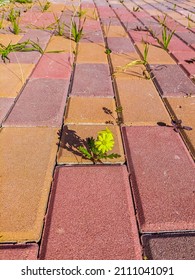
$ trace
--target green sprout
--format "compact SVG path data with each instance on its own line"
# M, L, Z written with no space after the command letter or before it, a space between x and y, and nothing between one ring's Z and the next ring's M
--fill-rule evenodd
M112 52L112 50L108 48L106 48L105 53L107 54L111 54Z
M169 33L167 33L167 28L168 27L164 26L162 32L162 41L163 47L166 51L167 50L170 42L174 33L175 33L175 30Z
M133 11L135 12L139 12L140 10L141 9L137 6L138 7L133 7Z
M14 52L22 52L33 51L37 51L43 54L43 50L42 49L38 44L33 41L29 40L26 41L21 43L13 44L11 44L11 42L6 46L5 46L2 44L0 44L0 54L2 59L5 64L7 58L8 61L10 61L9 56L8 58L9 53Z
M4 16L5 18L4 14L5 13L3 13L0 20L0 28L1 30L3 28Z
M73 40L77 43L78 43L83 35L83 26L85 22L86 18L85 18L83 22L83 25L81 27L77 27L77 25L75 21L74 20L72 21L71 32L71 36Z
M114 153L108 154L108 152L112 150L114 146L114 138L112 133L107 127L105 130L99 131L96 139L95 139L92 137L86 139L88 147L80 146L79 145L78 149L82 154L82 156L86 159L87 159L91 160L94 164L98 162L103 162L100 160L104 159L108 159L106 158L112 159L120 157L120 155Z
M39 0L38 1L38 2L42 12L44 12L48 10L51 5L51 2L47 1L44 3L43 3Z
M17 35L18 35L20 31L19 22L20 18L19 20L20 16L20 11L14 10L12 7L11 9L7 19L11 22L12 28L13 33Z
M189 13L187 17L188 21L188 26L186 27L191 28L191 25L192 19L190 14Z

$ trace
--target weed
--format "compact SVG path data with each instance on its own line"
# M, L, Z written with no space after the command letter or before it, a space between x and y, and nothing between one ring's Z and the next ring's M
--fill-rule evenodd
M32 2L32 0L15 0L13 1L21 4L31 4Z
M13 44L9 43L8 46L4 46L3 44L0 44L0 54L2 59L5 64L7 58L8 61L10 61L9 56L8 58L9 53L14 52L22 52L33 51L37 51L43 54L43 50L42 49L38 44L33 41L29 40L26 41L21 43Z
M108 159L106 158L112 159L120 157L120 155L114 153L108 154L108 151L110 151L113 149L114 145L114 138L112 133L107 127L105 130L99 131L96 139L95 139L92 137L86 139L87 145L88 146L79 146L78 149L81 153L84 158L91 160L94 164L98 162L101 162L102 159Z
M20 15L20 11L14 10L12 7L11 9L7 19L11 22L12 28L12 32L17 35L18 35L20 31L19 22Z
M159 15L158 17L157 15L158 20L161 25L161 26L165 27L163 26L166 26L166 22L167 14L165 14L162 20Z
M173 10L176 10L177 5L175 3L173 6Z
M116 113L120 115L116 118L115 117L113 114L113 112L109 109L105 107L102 108L104 112L104 113L109 115L113 118L117 125L121 125L122 123L122 116L119 114L121 114L123 109L122 106L117 106L115 110ZM106 121L106 124L110 124L114 125L114 122L109 120L110 121Z
M190 28L191 28L191 25L192 19L190 14L188 14L187 19L188 19L188 23L187 27Z
M108 48L106 48L105 53L108 54L112 53L112 50Z
M79 11L77 11L77 15L80 19L81 18L87 13L87 11L83 9L80 7L79 6Z
M54 14L53 13L55 20L57 34L55 35L62 36L64 35L65 24L60 22L60 19Z
M163 47L166 51L167 50L170 42L174 33L175 33L175 30L169 33L167 33L167 28L168 27L164 26L162 32L162 41Z
M43 3L39 0L38 1L38 2L42 12L44 12L48 10L51 5L51 2L47 1L44 3Z
M14 8L11 8L10 13L8 15L7 20L11 22L12 22L18 18L19 16L20 18L20 11L14 10Z
M0 29L4 28L3 27L4 17L4 13L3 13L0 20Z
M141 9L137 6L138 7L133 7L133 11L135 12L139 12L140 10Z
M78 27L75 21L74 20L72 21L71 32L71 36L73 40L77 43L78 43L83 35L83 26L85 22L86 18L85 18L81 27Z

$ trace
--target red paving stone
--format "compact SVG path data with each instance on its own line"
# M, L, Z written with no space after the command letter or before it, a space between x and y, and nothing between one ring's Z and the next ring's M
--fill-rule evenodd
M112 50L113 53L126 53L135 52L135 48L134 48L133 44L129 38L115 37L111 37L107 38L108 47Z
M27 84L10 114L2 126L27 126L29 127L36 126L61 127L68 88L69 83L67 80L59 79L32 79Z
M131 197L127 171L125 166L89 166L87 167L65 167L57 168L52 189L52 194L49 206L49 211L46 217L46 222L40 256L41 259L137 259L141 259L141 252L134 213L133 204Z
M0 260L37 260L39 246L37 244L19 245L14 245L8 244L10 245L0 245Z
M195 260L195 235L186 233L187 234L175 234L169 235L171 234L152 236L154 235L145 235L142 237L144 250L144 254L148 259L159 260Z
M70 54L66 53L45 53L41 58L32 75L31 76L32 79L35 78L56 79L69 79L72 71L71 60Z
M179 230L194 230L195 225L194 214L194 193L195 179L194 164L180 137L172 128L162 127L124 127L123 131L128 165L130 170L133 189L138 216L139 225L142 232L176 231Z
M80 96L88 96L111 97L114 95L111 80L109 68L107 64L83 64L85 63L76 65L76 67L74 77L74 81L72 89L71 95Z

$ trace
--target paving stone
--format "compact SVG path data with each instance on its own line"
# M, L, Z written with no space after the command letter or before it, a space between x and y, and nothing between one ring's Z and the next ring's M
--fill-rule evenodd
M185 60L189 60L193 59L195 55L194 51L190 50L192 51L187 52L179 51L175 52L172 54L175 59L176 59L179 64L180 62L180 64L185 62Z
M37 51L33 51L29 52L13 52L9 54L9 58L11 63L15 63L28 64L36 64L39 60L41 57L41 53Z
M23 42L29 40L29 39L34 42L38 44L43 50L45 49L50 39L51 35L51 33L47 31L43 30L33 29L26 32L26 33L19 42Z
M134 212L128 179L128 174L125 166L90 166L86 167L66 167L57 168L52 195L50 202L50 210L47 217L40 257L42 259L99 259L103 260L114 259L141 259L141 253Z
M103 159L102 162L110 164L117 164L115 163L123 164L125 160L124 155L121 137L119 128L115 125L111 125L65 125L63 129L61 138L60 147L58 154L57 159L58 164L91 164L93 161L86 159L82 158L81 152L78 152L77 148L82 145L86 144L86 138L92 137L96 139L99 131L104 130L107 126L111 130L114 136L115 144L113 149L110 153L118 153L121 157L114 159Z
M182 63L181 66L184 70L189 75L191 79L194 79L195 77L195 65L194 64Z
M53 12L55 13L56 12L62 12L65 8L65 3L51 3L49 9L46 11L54 13Z
M155 46L155 45L158 46L160 45L158 44L156 39L154 39L148 31L134 31L130 30L129 33L129 34L132 38L135 44L137 45L138 44L139 46L141 42L143 46L144 45L143 42L146 42ZM148 46L151 47L153 46Z
M116 16L112 9L109 7L97 7L98 13L100 14L100 18L115 18Z
M108 38L107 39L108 47L113 51L111 52L118 53L124 53L135 52L135 48L134 48L133 44L129 38L115 37L110 37Z
M195 121L194 117L195 113L195 99L194 97L184 98L172 98L168 97L170 98L165 98L165 101L172 116L177 119L181 119L184 126L188 126L192 128L193 129L189 131L182 128L181 132L191 152L193 157L195 158Z
M5 117L6 115L9 111L14 102L14 98L0 98L0 125L1 123Z
M23 35L7 34L0 34L0 44L5 45L3 46L7 46L11 43L12 44L17 44L23 36Z
M39 246L37 244L19 245L11 244L13 245L10 244L6 245L0 245L0 260L37 260Z
M124 125L157 125L157 122L164 122L169 125L171 121L169 116L159 95L152 82L153 81L141 79L139 80L136 79L124 81L123 79L117 79L117 84L118 94L123 111L122 110ZM142 108L142 110L139 109Z
M46 11L47 12L42 13L42 14L36 22L35 24L36 28L46 28L51 25L56 23L56 21L55 17L56 17L59 18L61 14L61 12L55 12L55 15L54 17L54 14Z
M172 129L164 126L157 127L124 127L123 132L128 165L131 175L131 182L134 194L136 207L138 215L138 220L141 231L146 232L176 231L183 230L193 230L195 225L194 216L194 187L195 183L194 168L194 164L179 134Z
M98 43L103 44L105 43L104 40L103 36L102 31L87 31L87 32L85 31L81 39L80 38L80 42L89 43L96 43L96 44Z
M189 45L191 45L195 43L195 34L192 32L188 30L189 31L183 32L177 32L177 35Z
M162 96L184 96L187 94L195 95L195 86L187 76L181 69L178 65L170 65L166 64L168 65L151 65L152 72L155 78L155 82L156 82Z
M68 104L66 108L65 123L68 124L104 124L107 122L111 121L116 122L117 115L115 111L116 109L115 103L114 99L110 98L105 98L83 97L70 97L68 101ZM112 117L111 115L106 113L106 109L112 111Z
M42 126L57 127L61 127L64 110L68 89L69 84L68 80L60 79L31 79L28 83L16 103L10 114L2 126Z
M114 71L117 70L118 67L120 67L124 66L129 63L135 60L139 60L140 58L140 56L136 53L138 52L132 52L130 53L121 53L123 54L117 53L111 53L110 55L111 61Z
M34 64L21 64L11 63L7 64L1 63L0 66L0 73L4 73L0 75L0 97L10 97L8 98L16 97L30 75L34 67Z
M128 37L128 35L125 29L121 26L115 25L117 26L113 25L109 25L111 26L107 26L107 29L105 25L104 27L104 30L106 37L120 37L118 38Z
M49 54L44 54L41 58L34 71L31 77L32 78L41 78L60 79L70 79L70 77L72 69L71 63L72 63L70 55L67 53L47 53Z
M107 56L105 53L105 51L106 49L104 44L87 43L81 42L80 44L79 42L78 48L77 63L108 63Z
M76 65L73 83L72 91L71 95L84 96L109 97L113 97L114 95L111 80L108 64L79 64L77 65Z
M160 47L149 45L148 51L147 60L149 64L176 64L175 62L167 52ZM141 43L138 43L137 46L143 57L144 54L145 44Z
M58 140L57 129L45 128L2 128L0 134L0 147L1 160L0 164L1 168L1 214L0 237L0 242L22 242L39 241L41 236L43 224L50 187L57 149L57 145L56 144Z
M194 251L195 243L195 235L193 234L184 233L182 234L162 234L157 236L151 235L143 235L142 240L143 238L143 241L144 251L147 258L151 260L195 260L195 255Z
M49 42L45 51L47 52L58 51L62 52L71 53L75 50L76 46L75 42L69 39L67 39L61 36L52 36L51 40Z
M191 48L188 46L178 38L175 36L174 38L173 36L168 46L169 51L174 53L176 51L191 51Z
M101 31L101 26L99 21L89 20L91 19L86 19L84 24L83 25L83 31L85 34L85 31Z
M30 26L28 27L35 25L37 21L38 21L42 14L42 12L40 11L35 11L29 10L27 11L25 12L27 13L22 13L20 17L20 24L22 27L25 26Z

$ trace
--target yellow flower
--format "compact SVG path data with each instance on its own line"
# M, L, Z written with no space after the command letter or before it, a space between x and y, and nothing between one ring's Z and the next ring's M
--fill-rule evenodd
M105 153L112 149L114 145L114 138L112 133L107 127L106 130L101 130L103 131L98 132L97 140L95 142L95 146L98 150L99 151L103 153Z

